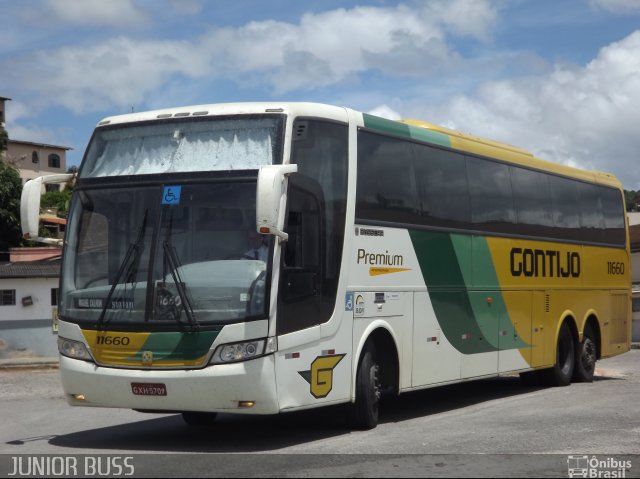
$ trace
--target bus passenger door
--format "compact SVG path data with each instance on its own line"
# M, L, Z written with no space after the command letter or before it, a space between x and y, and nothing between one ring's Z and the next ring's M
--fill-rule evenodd
M278 337L278 351L276 355L276 377L280 408L284 410L329 402L344 400L350 396L351 372L350 359L344 359L351 348L350 322L342 326L347 332L341 330L333 337L321 338L321 325L345 309L343 301L336 308L335 284L327 273L326 260L326 221L324 196L317 182L300 174L289 176L288 205L285 224L288 240L282 243L276 329Z

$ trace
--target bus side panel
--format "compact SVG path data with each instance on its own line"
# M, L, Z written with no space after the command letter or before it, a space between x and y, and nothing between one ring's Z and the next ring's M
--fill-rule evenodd
M461 354L448 340L443 333L433 310L428 292L416 292L414 296L414 313L413 350L413 367L411 384L414 388L430 384L459 380L461 372Z
M345 312L346 317L335 336L317 340L320 326L278 337L279 349L275 355L276 379L280 410L284 411L292 409L311 407L349 401L351 392L351 320ZM343 303L339 303L335 314L343 314Z

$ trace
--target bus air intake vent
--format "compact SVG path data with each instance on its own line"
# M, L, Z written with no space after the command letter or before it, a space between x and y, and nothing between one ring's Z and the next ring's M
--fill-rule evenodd
M296 123L294 127L294 140L304 140L307 138L308 122L304 121L296 122Z
M549 294L545 294L545 312L548 313L550 312L550 296Z

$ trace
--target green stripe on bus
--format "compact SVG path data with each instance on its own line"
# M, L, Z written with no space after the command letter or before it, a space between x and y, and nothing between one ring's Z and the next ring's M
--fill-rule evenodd
M462 235L420 231L410 231L410 235L438 322L450 343L462 353L469 354L527 347L528 345L520 339L511 320L502 294L486 239L479 236Z
M412 126L406 124L363 113L363 118L365 127L371 129L398 136L435 144L443 146L451 147L451 143L448 135L423 128Z
M203 356L207 353L220 331L206 331L202 332L183 333L179 332L164 332L152 333L139 351L128 359L141 361L143 352L146 351L152 351L154 355L154 360L167 360L171 359L180 360L194 360Z
M444 334L450 343L459 351L464 354L471 354L497 351L498 348L488 341L479 326L468 294L464 277L452 239L450 234L421 231L409 231L410 235L438 322Z
M474 275L472 283L476 289L484 290L470 296L472 307L480 325L487 325L485 332L495 345L502 349L517 349L530 346L520 339L510 317L501 289L490 250L486 238L482 236L473 236L473 269Z

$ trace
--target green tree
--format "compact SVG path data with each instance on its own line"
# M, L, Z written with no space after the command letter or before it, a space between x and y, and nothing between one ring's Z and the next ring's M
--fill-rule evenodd
M629 212L638 210L638 204L640 204L640 191L624 190L625 201L626 205L626 210Z
M70 201L75 184L75 177L65 183L65 189L62 191L47 192L41 196L41 208L55 208L57 211L57 216L62 217L67 217ZM78 170L77 166L71 166L67 169L67 173L77 174Z
M18 171L12 166L4 162L0 161L0 255L5 258L8 256L8 248L17 246L21 243L22 237L20 225L20 200L22 188L22 183Z
M7 150L8 138L8 134L5 128L1 126L0 127L0 157L2 157L2 153Z

